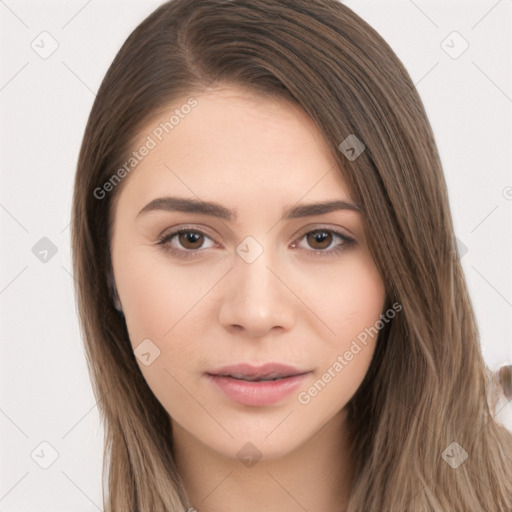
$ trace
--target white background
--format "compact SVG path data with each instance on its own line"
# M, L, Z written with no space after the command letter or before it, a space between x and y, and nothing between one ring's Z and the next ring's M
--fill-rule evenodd
M151 0L102 2L98 0L46 1L0 0L0 117L1 121L0 198L1 257L0 278L0 512L101 511L102 432L88 376L74 304L71 268L69 225L73 181L80 143L96 90L120 46L135 27L162 2ZM382 34L406 66L423 100L436 137L446 175L457 238L468 248L462 260L480 327L484 357L492 369L505 362L512 362L512 126L512 87L511 0L435 1L429 0L355 1L344 2ZM457 60L449 56L440 44L455 30L469 43L469 47ZM30 46L46 30L59 44L57 51L44 60ZM48 237L58 250L45 264L32 253L32 248L42 237ZM51 449L39 443L48 442L59 455L49 469L42 469L33 459L50 461ZM500 411L499 418L512 429L511 402ZM451 43L457 50L460 41Z

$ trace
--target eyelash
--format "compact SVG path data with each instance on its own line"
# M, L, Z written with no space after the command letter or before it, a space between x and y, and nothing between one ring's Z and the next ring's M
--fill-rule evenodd
M169 246L169 242L177 235L184 233L192 233L201 235L211 239L207 234L198 229L186 228L181 228L177 230L159 237L157 245L163 246L164 250L179 258L189 258L198 256L204 249L191 250L191 249L178 250ZM306 235L314 233L329 233L339 237L343 240L343 243L330 250L314 250L309 251L305 249L308 252L312 252L315 257L337 256L349 246L355 243L355 240L349 237L344 234L334 230L325 228L317 228L306 232L300 236L297 240L298 241L302 240Z

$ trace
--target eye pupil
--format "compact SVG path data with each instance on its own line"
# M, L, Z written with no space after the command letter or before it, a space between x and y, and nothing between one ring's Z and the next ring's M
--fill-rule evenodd
M322 247L313 247L316 248L323 249L327 247L331 244L332 240L332 233L327 232L323 231L318 231L310 233L307 235L308 241L309 244L311 241L316 242L320 242L321 246ZM324 242L327 240L328 243L322 245L322 242Z
M190 249L196 249L198 240L201 240L202 236L201 234L192 232L184 232L179 234L180 244L184 247ZM191 248L186 244L192 244ZM203 245L200 242L199 246ZM195 243L196 245L193 244Z

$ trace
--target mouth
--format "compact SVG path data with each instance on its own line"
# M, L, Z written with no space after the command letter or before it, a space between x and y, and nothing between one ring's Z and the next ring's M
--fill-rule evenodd
M206 373L206 377L231 400L244 405L253 406L261 406L270 405L281 401L302 383L312 371L277 363L269 363L262 366L256 366L248 364L242 364L227 366Z
M230 365L225 365L207 373L210 375L224 377L229 377L240 380L253 381L276 380L291 377L309 372L309 370L286 364L275 362L271 362L261 365L256 365L248 363L241 363Z
M274 381L294 377L298 375L302 375L307 372L302 373L282 375L280 374L271 374L267 376L251 376L238 373L236 374L219 374L217 375L213 374L213 376L224 377L229 377L238 380L249 382L259 382Z

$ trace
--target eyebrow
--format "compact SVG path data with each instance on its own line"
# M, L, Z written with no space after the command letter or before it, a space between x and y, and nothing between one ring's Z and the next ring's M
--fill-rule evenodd
M226 208L218 203L189 198L179 197L165 197L154 199L139 211L137 218L146 213L159 210L168 211L176 211L188 213L196 213L211 216L233 222L237 220L238 216L238 210ZM358 205L344 200L332 200L315 203L297 205L285 208L283 215L283 220L288 220L317 215L320 215L339 210L348 210L361 213Z

